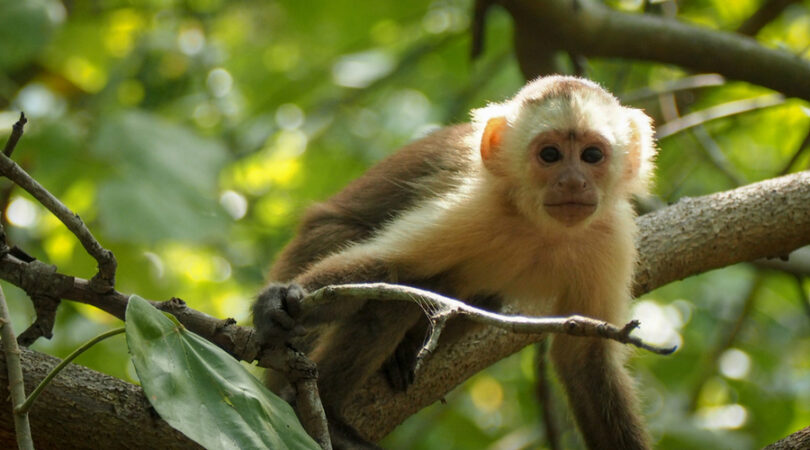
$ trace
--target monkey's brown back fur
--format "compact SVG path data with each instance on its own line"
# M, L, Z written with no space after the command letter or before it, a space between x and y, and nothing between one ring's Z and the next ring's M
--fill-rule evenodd
M471 125L467 123L441 129L431 134L429 138L413 142L388 157L352 182L327 202L314 205L307 210L300 224L295 237L281 253L270 271L270 280L288 281L300 274L311 264L353 242L363 241L400 213L426 198L440 195L453 187L454 182L468 169L470 162L469 155L461 142L473 131ZM437 147L437 143L457 143Z

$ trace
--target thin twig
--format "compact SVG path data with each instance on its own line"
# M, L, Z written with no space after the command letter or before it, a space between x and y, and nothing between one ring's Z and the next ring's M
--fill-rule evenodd
M0 173L10 179L29 193L58 218L78 239L85 249L98 263L98 273L91 279L91 287L96 292L103 293L111 290L115 284L115 274L117 263L113 253L100 245L78 215L69 210L66 206L29 175L18 165L6 155L0 155Z
M296 393L295 404L296 413L302 425L308 434L320 445L323 450L331 450L332 446L325 411L321 401L317 384L317 367L306 355L287 346L283 345L265 349L259 357L259 365L271 368L283 374L294 388Z
M110 330L99 335L91 339L83 344L69 355L50 371L29 396L25 399L24 403L20 404L15 408L15 412L23 414L27 413L30 409L34 402L40 394L56 375L77 357L97 343L108 338L125 332L125 327Z
M784 96L777 94L772 94L754 98L741 100L730 102L685 115L675 120L663 124L657 127L656 134L656 139L662 139L682 131L713 120L756 110L780 105L784 103Z
M431 325L427 341L423 345L417 353L414 368L414 372L419 372L424 361L434 352L438 345L440 335L444 328L450 316L440 316L438 317L429 317Z
M663 94L670 94L686 90L693 90L701 88L724 85L726 81L724 77L718 74L699 74L669 81L653 87L645 87L624 93L619 96L623 103L633 103Z
M24 126L27 122L27 118L25 117L23 112L21 112L20 117L17 122L13 125L11 134L3 150L3 154L9 158L13 152L15 148L17 143L22 135L24 130Z
M5 297L0 287L0 333L2 333L2 342L8 371L9 389L11 394L12 406L15 410L13 414L18 444L20 449L34 449L28 416L26 412L16 411L16 407L25 401L25 390L22 366L20 358L20 350L17 344Z
M632 345L664 356L675 351L676 347L663 348L648 344L629 333L639 325L638 321L631 321L620 329L610 323L576 315L565 317L537 317L511 316L490 312L432 292L411 287L381 283L349 284L323 287L309 294L302 303L306 307L334 301L335 296L347 299L373 299L383 301L412 301L427 302L438 311L431 317L440 320L455 316L463 316L476 322L501 328L516 333L540 334L545 333L557 333L588 337L601 337ZM441 327L434 327L432 333L441 334Z

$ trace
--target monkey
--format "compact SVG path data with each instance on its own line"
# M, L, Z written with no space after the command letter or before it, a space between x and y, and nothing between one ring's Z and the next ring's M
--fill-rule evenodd
M393 387L404 390L413 379L413 340L427 324L418 305L401 302L331 302L300 313L302 297L325 285L365 282L388 282L423 288L474 304L490 302L497 307L507 306L525 315L565 316L578 314L618 324L626 319L636 254L634 242L636 230L632 196L648 193L656 151L651 120L643 111L624 106L597 83L573 76L553 75L531 80L510 99L471 111L471 122L443 128L396 151L324 203L313 205L306 213L294 238L281 252L269 275L273 281L262 290L253 308L255 326L261 341L287 340L297 343L319 367L318 387L335 437L340 433L341 414L352 394L376 371L383 370ZM625 353L619 344L604 339L555 335L549 352L585 443L591 449L648 449L651 442L641 419L631 380L624 367ZM269 375L271 387L282 390L283 383Z

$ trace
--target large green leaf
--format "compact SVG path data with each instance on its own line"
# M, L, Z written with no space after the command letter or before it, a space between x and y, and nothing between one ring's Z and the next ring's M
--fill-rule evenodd
M244 449L248 448L293 449L316 449L320 448L304 431L290 406L267 389L232 357L214 345L187 330L172 317L167 317L140 297L131 296L126 313L126 334L130 353L143 388L151 404L164 420L193 440L209 449Z
M130 111L113 115L104 119L92 147L93 154L106 162L113 170L112 176L99 186L98 199L99 217L108 236L129 241L152 241L162 239L200 240L218 236L226 230L227 218L218 205L218 175L227 158L225 150L217 141L203 138L182 127L145 112Z

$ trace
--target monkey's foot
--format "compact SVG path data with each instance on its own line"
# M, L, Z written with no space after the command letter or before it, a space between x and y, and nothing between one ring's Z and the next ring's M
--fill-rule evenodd
M298 320L301 315L301 300L308 294L301 286L295 283L284 284L280 283L270 283L259 295L253 307L254 326L262 343L276 342L304 334L304 328L300 325Z

